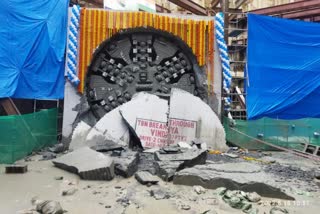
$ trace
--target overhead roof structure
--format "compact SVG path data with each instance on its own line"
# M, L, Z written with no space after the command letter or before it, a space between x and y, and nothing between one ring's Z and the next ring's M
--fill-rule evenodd
M251 13L266 15L277 16L285 18L293 19L310 20L308 21L319 22L320 20L320 1L318 0L301 0L303 1L299 1L281 5L269 7L266 8L249 11Z

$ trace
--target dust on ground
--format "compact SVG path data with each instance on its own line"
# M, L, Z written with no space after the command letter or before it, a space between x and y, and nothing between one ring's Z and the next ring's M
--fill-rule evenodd
M160 181L158 185L148 187L140 184L133 177L126 179L117 177L111 181L89 181L81 180L78 176L54 167L51 161L32 161L28 163L28 172L24 174L4 174L4 165L0 165L0 181L1 185L0 198L0 213L11 214L17 213L22 210L32 208L31 199L35 197L45 200L52 200L60 202L64 210L71 214L104 213L125 213L132 214L175 213L198 214L207 212L223 214L228 213L244 213L240 210L234 209L224 202L214 190L208 190L204 193L198 195L193 189L193 187L176 185ZM300 191L294 187L290 187L285 191L289 191L296 199L295 201L290 201L268 198L264 198L258 203L253 206L259 209L259 213L268 213L274 203L286 209L291 213L303 213L314 214L318 213L320 205L320 194L318 190L312 192ZM316 164L307 162L310 160L301 160L296 157L296 162L292 162L290 158L282 159L282 164L290 164L295 165L300 161L299 165L301 165L305 168L318 166ZM69 196L62 196L62 192L71 188L77 188L76 192ZM151 192L157 192L164 193L165 197L159 200L152 196ZM274 158L279 162L281 162L278 157L274 154ZM64 178L58 181L58 177ZM286 182L284 179L284 187Z

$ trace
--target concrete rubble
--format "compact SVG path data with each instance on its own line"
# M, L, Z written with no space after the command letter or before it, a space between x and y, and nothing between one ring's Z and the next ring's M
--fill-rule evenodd
M114 164L113 159L101 153L95 151L87 147L83 147L60 157L52 161L55 166L62 169L66 170L79 175L82 179L89 180L110 180L114 178Z
M173 179L174 174L179 170L181 170L183 167L183 161L155 161L154 164L155 169L157 174L162 180L167 181L172 181Z
M153 185L158 183L159 181L159 179L155 176L154 176L148 172L146 171L140 171L135 174L135 177L137 181L144 185Z
M206 162L207 157L207 153L205 150L193 149L187 149L183 148L175 150L175 147L171 147L171 149L167 148L162 148L161 150L154 153L154 160L155 158L154 164L156 171L157 175L165 181L172 181L173 177L175 173L176 172L184 168L194 166L198 164L205 164Z
M30 202L36 207L35 210L41 214L62 214L65 212L62 208L59 202L48 200L40 200L36 198L35 198Z
M135 151L125 147L118 149L101 152L96 152L89 148L85 148L113 159L115 171L119 176L110 181L83 181L78 179L73 175L52 167L56 172L44 178L45 182L40 187L51 181L54 189L62 187L62 191L54 191L56 201L60 201L59 205L67 209L71 213L79 213L80 209L72 208L79 206L78 198L83 205L80 210L86 209L86 213L90 213L89 208L84 208L92 206L96 213L151 213L157 208L161 208L164 213L175 213L185 212L196 213L248 213L252 214L265 213L282 214L291 213L317 213L310 211L318 197L308 192L297 193L289 188L296 188L298 182L285 184L291 179L276 183L277 177L270 170L280 170L278 166L281 162L277 157L272 156L277 162L269 163L254 161L250 162L242 158L232 158L217 154L213 155L208 152L205 163L200 165L184 168L184 159L177 160L171 159L155 160L156 152L161 155L176 156L186 151L199 151L195 154L202 155L201 149L188 149L175 146L171 146L152 151L153 153L144 153L139 150ZM127 176L116 172L116 164L118 160L131 162L133 167L124 168L123 173L134 167L138 169L129 173L136 176L122 179ZM303 184L300 179L303 171L292 167L282 167L287 173L280 176L298 176L299 184ZM298 210L297 206L283 207L283 205L299 203L303 200L310 201L309 205ZM30 161L31 169L27 176L34 174L43 176L48 173L34 172L34 161ZM28 211L18 213L43 213L33 208ZM40 165L47 164L45 168L51 167L49 161L39 161ZM217 161L212 156L223 159L227 158L232 162ZM155 172L142 171L144 167ZM140 167L146 163L152 163L152 166L148 165ZM159 173L159 171L168 169L167 172ZM166 179L166 173L170 175L170 179ZM138 153L139 161L134 158ZM43 191L50 191L49 186ZM50 201L50 205L58 205ZM311 175L307 173L308 180ZM123 166L129 166L125 162ZM251 156L250 152L245 155ZM77 152L76 150L68 154ZM77 154L82 156L82 152ZM309 211L304 212L304 208ZM58 175L59 179L55 180ZM316 191L318 188L313 187ZM174 182L166 182L172 180Z
M185 142L178 142L178 146L182 148L192 149L192 147L189 143Z
M274 177L270 176L270 175L263 172L261 167L254 164L246 163L239 163L235 164L231 163L224 163L222 164L215 164L197 165L191 168L187 168L177 172L174 176L173 183L176 184L193 186L196 185L200 185L206 188L211 189L215 189L221 187L225 187L230 190L241 190L247 192L257 192L260 196L270 197L289 200L294 200L294 198L281 190L279 185L274 182Z
M194 188L193 189L197 194L201 194L205 192L207 190L201 186L197 185L192 187Z
M150 196L151 196L157 200L168 199L172 196L169 195L171 194L167 192L162 189L154 189L150 191Z
M160 161L183 161L184 165L190 167L199 164L205 164L207 157L207 153L205 150L193 149L186 149L186 150L176 153L155 152L155 160Z
M127 178L133 176L136 171L138 170L139 158L139 154L138 152L126 150L121 152L120 156L116 156L112 157L114 161L115 174Z
M263 196L283 198L292 200L293 198L282 191L273 181L272 177L266 173L261 167L248 163L241 163L207 162L208 148L226 152L221 155L231 159L239 158L238 148L231 148L231 150L226 146L224 130L218 118L208 105L198 98L180 89L172 89L169 102L154 95L143 92L137 94L128 102L105 114L92 128L83 122L76 126L69 149L82 148L54 160L55 165L82 175L82 178L101 179L98 174L92 175L91 171L96 172L101 169L108 171L102 176L104 180L111 180L115 174L126 178L133 176L141 183L145 185L157 184L159 180L155 175L166 181L173 181L173 183L193 186L198 194L202 194L203 188L215 189L223 186L231 190L237 190L255 192ZM87 172L83 174L79 162L87 158L91 160L90 164L83 162ZM131 151L136 146L143 148L146 152ZM83 155L86 151L90 154ZM270 177L270 182L265 182ZM98 158L93 158L94 154ZM103 160L105 157L109 161ZM251 198L251 201L257 199Z

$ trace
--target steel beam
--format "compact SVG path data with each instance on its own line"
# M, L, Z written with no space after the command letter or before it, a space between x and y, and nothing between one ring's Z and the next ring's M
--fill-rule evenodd
M217 6L220 2L220 0L212 0L211 3L211 7L213 8Z
M242 5L248 1L249 0L236 0L235 3L235 8L237 9L242 6Z
M227 45L228 43L228 36L229 32L228 34L229 22L229 0L221 0L220 2L222 10L222 11L224 14L224 28L225 38L224 38Z
M242 10L241 9L229 8L228 13L233 14L233 13L238 14L242 13ZM218 7L214 7L216 8L212 8L213 11L217 13L220 12L222 12L222 8Z
M318 0L305 0L301 1L285 4L277 6L268 7L266 8L249 11L251 13L269 15L274 15L288 13L295 11L299 11L313 8L318 7L320 6L320 1Z
M320 16L320 8L315 8L317 9L311 9L309 10L296 12L282 15L281 17L285 18L294 19L301 19L309 17L318 16Z
M160 5L156 4L156 12L165 13L170 13L172 12L168 9Z
M207 9L198 4L190 0L168 0L171 2L182 8L191 12L194 14L199 15L207 15Z

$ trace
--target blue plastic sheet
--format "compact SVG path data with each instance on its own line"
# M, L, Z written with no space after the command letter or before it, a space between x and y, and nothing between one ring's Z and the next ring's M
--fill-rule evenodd
M67 13L69 0L1 0L0 5L0 97L28 98L33 99L56 99L63 98L64 92L64 80L65 52L67 28Z
M309 117L316 118L320 118L320 24L307 22L290 20L258 15L248 14L248 20L247 79L247 111L248 119L256 119L266 117L285 119L295 119Z

